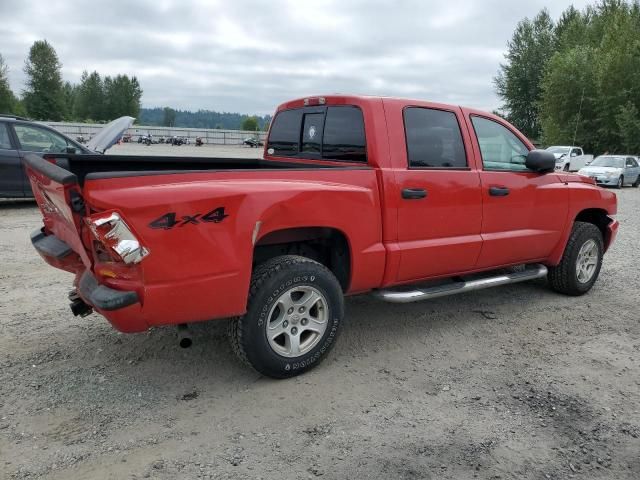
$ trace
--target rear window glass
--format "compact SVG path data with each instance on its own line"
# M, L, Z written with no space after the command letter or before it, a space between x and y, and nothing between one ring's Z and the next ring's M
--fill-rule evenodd
M321 158L329 160L367 162L364 122L362 112L357 106L339 106L317 107L311 107L281 111L275 116L270 132L267 148L268 154L290 157Z
M301 151L307 153L315 153L319 155L321 153L322 143L322 136L324 120L324 113L309 113L304 115L304 123L302 133L302 146Z
M404 117L408 159L410 167L419 168L462 168L467 167L466 155L458 122L456 115L452 112L419 107L409 107L404 110Z
M302 109L295 110L287 110L279 112L276 116L270 130L268 148L275 150L273 155L294 156L298 153L299 149L300 132L302 116Z
M364 124L362 112L358 107L343 106L345 107L328 107L324 129L323 150L323 157L329 159L356 161L366 162L366 146Z

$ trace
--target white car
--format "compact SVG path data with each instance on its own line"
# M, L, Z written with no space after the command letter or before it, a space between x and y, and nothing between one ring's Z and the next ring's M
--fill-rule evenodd
M599 184L613 186L621 188L625 185L640 186L640 171L639 158L626 155L603 155L598 157L588 166L579 170L579 174L592 178Z
M581 147L571 146L549 146L546 150L554 154L556 160L555 171L569 171L576 172L587 165L589 165L593 159L593 155L585 155Z

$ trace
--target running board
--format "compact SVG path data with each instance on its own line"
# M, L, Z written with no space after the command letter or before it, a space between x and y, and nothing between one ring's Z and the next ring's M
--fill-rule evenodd
M385 301L393 303L407 303L431 299L460 293L531 280L543 277L547 275L547 267L540 264L526 265L524 270L515 272L466 281L456 281L452 283L430 287L403 291L389 289L373 291L373 295Z

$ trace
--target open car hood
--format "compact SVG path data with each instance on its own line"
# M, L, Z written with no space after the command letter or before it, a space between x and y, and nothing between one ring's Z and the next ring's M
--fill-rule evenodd
M87 144L87 148L93 151L103 153L117 142L128 128L130 128L136 118L127 116L123 116L109 123L102 128L98 132Z

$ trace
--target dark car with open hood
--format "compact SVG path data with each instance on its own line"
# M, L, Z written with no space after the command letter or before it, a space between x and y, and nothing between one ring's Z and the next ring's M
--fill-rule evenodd
M117 141L126 129L130 126L134 119L130 117L122 117L106 125L85 146L47 125L16 116L0 114L0 198L30 198L34 196L24 168L22 160L27 154L92 154L105 151Z

